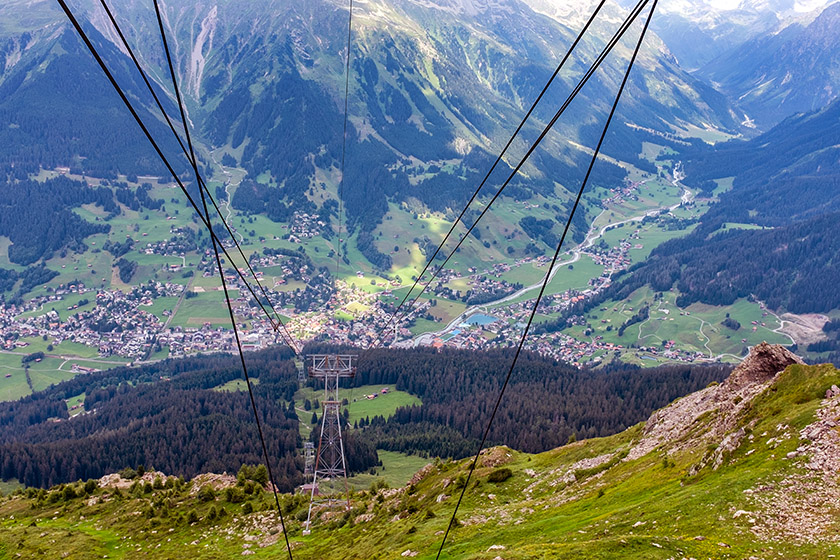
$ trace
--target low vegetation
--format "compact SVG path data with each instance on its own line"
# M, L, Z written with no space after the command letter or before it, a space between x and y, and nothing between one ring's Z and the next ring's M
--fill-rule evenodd
M832 367L793 365L768 382L759 379L742 386L731 381L713 385L656 414L650 421L610 437L578 441L535 456L499 446L486 451L479 460L441 558L502 558L519 560L543 558L738 558L761 557L815 559L840 553L836 515L840 497L825 465L814 471L813 462L838 445L836 436L816 431L840 406L839 372ZM90 558L92 554L114 558L215 558L246 554L259 558L276 558L285 555L285 543L271 493L264 490L265 474L259 467L244 467L236 477L202 475L191 481L137 469L103 479L59 485L51 488L17 490L0 502L0 551L26 556L60 554L72 559ZM434 461L415 475L406 487L390 489L379 481L353 493L349 511L317 511L311 536L300 533L309 507L303 495L282 494L279 502L296 558L434 558L472 461ZM647 439L686 411L697 416L684 434L646 452ZM704 409L703 395L710 392L739 404L732 410ZM778 505L780 500L808 500L817 499L805 515L796 503ZM714 434L741 434L737 442ZM814 485L806 496L795 492L806 485ZM717 436L716 445L703 443Z

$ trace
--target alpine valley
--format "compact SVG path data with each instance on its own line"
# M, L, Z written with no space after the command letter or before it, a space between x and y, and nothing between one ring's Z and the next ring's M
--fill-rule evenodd
M178 84L174 87L153 0L68 0L67 5L158 148L154 148L55 0L3 0L0 13L0 558L229 558L233 556L323 558L435 558L444 533L449 540L439 558L823 558L838 555L840 382L840 248L835 226L840 218L840 4L829 0L651 1L575 96L575 88L635 5L627 1L557 0L157 0ZM358 353L358 373L338 388L351 497L349 510L316 510L310 527L302 451L337 405L304 373L300 355ZM594 164L587 172L647 17L652 19ZM200 205L208 194L213 230L221 243L223 285ZM280 495L275 504L253 415ZM197 154L193 169L183 120ZM489 447L470 465L483 440Z

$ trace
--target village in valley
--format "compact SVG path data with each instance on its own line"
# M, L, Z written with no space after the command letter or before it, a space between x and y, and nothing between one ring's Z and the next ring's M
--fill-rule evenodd
M401 347L424 346L475 349L505 348L517 343L551 259L541 253L466 267L454 262L439 272L420 298L413 302L436 269L431 267L408 297L409 277L361 270L335 280L336 268L326 265L334 259L325 229L328 223L318 214L295 213L290 223L275 225L276 235L256 233L262 217L240 218L232 233L249 247L248 264L224 270L244 350L256 350L292 341L299 347L314 339L366 347L378 342ZM166 216L164 230L129 224L122 242L99 241L103 249L120 256L113 274L126 282L71 281L47 286L28 299L0 303L0 357L36 355L62 360L60 368L68 374L201 353L236 351L235 340L210 249L197 250L205 242L178 214ZM568 314L610 287L614 277L648 254L654 245L667 238L665 230L677 224L698 212L690 195L657 199L651 184L644 195L645 181L629 181L618 188L605 190L588 236L560 256L525 348L576 365L594 365L612 359L691 362L714 359L727 352L671 335L673 329L643 334L644 325L685 315L676 309L670 317L653 317L668 312L662 300L633 336L614 333L637 312L624 304L615 317L599 316L607 307L587 316ZM138 266L129 259L135 254L156 265L144 267L145 280L133 275ZM563 328L540 329L540 323L566 317ZM227 238L223 245L232 253L235 245ZM81 260L76 260L73 271L85 270ZM655 300L637 304L648 309ZM406 297L396 320L394 313ZM86 264L94 276L95 265Z

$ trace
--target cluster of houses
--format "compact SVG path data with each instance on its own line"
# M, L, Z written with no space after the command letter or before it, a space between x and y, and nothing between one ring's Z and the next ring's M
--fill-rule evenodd
M139 251L148 255L155 254L159 255L184 257L187 253L196 249L195 235L194 231L187 227L182 226L180 227L173 226L170 229L171 238L167 240L152 243L148 243Z
M298 211L294 213L289 229L290 236L288 240L299 243L301 239L307 239L315 237L321 233L327 224L319 218L318 214L312 214Z
M629 181L620 187L610 188L611 196L604 198L601 202L603 207L606 208L611 205L616 205L620 204L626 200L638 200L638 195L635 193L644 182Z

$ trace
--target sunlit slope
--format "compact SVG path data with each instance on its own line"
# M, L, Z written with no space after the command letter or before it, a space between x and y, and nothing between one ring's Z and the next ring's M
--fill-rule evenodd
M653 414L649 420L612 437L578 442L535 456L500 447L486 451L473 474L442 558L494 559L583 558L821 558L840 552L837 538L839 439L836 427L840 410L840 374L832 366L805 366L779 346L760 345L726 381L690 395ZM274 558L284 555L284 543L271 497L243 479L237 487L234 478L201 478L188 485L145 474L148 485L110 479L107 484L79 484L14 496L1 503L0 553L10 557L65 552L67 558L88 558L92 552L114 558L225 558L253 553L254 558ZM320 514L311 535L303 538L300 532L306 509L304 497L280 497L295 558L434 558L468 472L469 462L434 462L419 472L407 487L392 489L377 487L353 495L351 511Z

